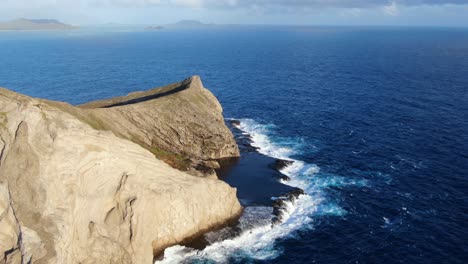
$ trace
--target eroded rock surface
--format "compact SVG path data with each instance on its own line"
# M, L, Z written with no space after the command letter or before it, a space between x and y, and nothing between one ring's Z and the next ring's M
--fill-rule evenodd
M215 227L239 215L242 209L236 197L236 190L221 181L204 177L195 177L173 168L154 156L163 155L187 156L190 160L190 165L215 162L216 159L238 155L237 147L222 120L221 108L215 97L203 87L197 76L182 83L166 87L166 91L152 91L133 94L127 97L93 103L79 108L63 103L30 98L4 89L0 89L0 245L1 263L151 263L154 255L159 253L165 248ZM159 95L166 94L142 100L142 97ZM183 113L200 117L183 117ZM183 123L190 119L195 124ZM181 86L185 89L172 90Z
M194 76L181 82L143 92L132 93L127 96L92 102L80 106L87 114L93 116L94 122L102 129L113 131L118 136L132 140L144 146L160 158L172 166L182 170L188 170L192 168L198 168L202 173L206 173L206 168L218 168L216 160L239 156L239 150L231 132L225 125L221 106L213 94L204 87L198 76Z

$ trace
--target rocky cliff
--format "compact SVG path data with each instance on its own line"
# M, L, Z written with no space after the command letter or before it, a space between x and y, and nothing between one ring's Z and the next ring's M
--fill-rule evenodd
M82 111L70 111L93 125L96 129L112 131L117 136L131 140L145 147L159 158L177 169L188 171L192 174L198 174L193 168L205 174L214 175L213 168L220 166L216 160L239 156L239 150L231 132L224 124L221 105L212 93L204 87L198 76L194 76L181 82L143 92L137 92L121 97L92 102L79 106Z
M0 252L3 256L0 263L151 263L153 256L169 246L178 243L224 223L240 214L241 208L236 197L236 190L219 180L205 177L195 177L171 167L157 158L187 162L189 168L202 164L214 166L217 159L239 155L238 151L230 133L223 123L221 108L215 97L203 87L198 77L193 77L185 81L162 88L76 107L63 103L31 98L0 88Z

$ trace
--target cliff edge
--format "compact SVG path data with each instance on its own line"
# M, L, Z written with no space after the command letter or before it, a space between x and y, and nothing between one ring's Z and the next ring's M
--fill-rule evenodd
M209 177L195 177L172 167L159 159L157 155L186 155L190 162L189 166L210 163L216 159L238 155L237 146L229 135L222 119L221 108L215 97L202 86L197 76L186 81L160 89L137 93L124 97L95 102L78 107L63 103L32 98L0 88L0 252L3 256L0 263L151 263L154 257L167 247L176 244L222 224L240 214L241 207L236 197L236 190L223 182Z
M92 102L79 106L81 112L74 111L79 116L92 117L91 123L96 129L112 131L117 136L131 140L145 147L159 158L175 168L188 172L194 175L215 175L214 169L219 167L217 160L239 156L239 149L230 130L226 127L222 113L222 107L216 98L208 89L204 88L199 76L193 76L181 82L143 92L135 92L126 96Z

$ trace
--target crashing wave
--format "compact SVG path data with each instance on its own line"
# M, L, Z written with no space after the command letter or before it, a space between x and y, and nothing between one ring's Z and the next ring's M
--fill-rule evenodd
M251 145L256 148L258 152L276 159L287 161L279 170L287 176L287 180L282 180L282 183L302 189L304 193L294 195L290 197L272 197L272 201L281 200L280 210L277 214L278 219L273 224L267 219L263 221L258 219L265 219L265 211L273 212L273 207L247 207L239 222L244 225L237 236L224 239L215 239L210 242L215 241L202 250L197 250L178 245L168 248L164 253L164 259L155 263L190 263L200 261L224 263L241 259L269 260L277 257L283 252L274 245L278 239L290 237L299 229L312 228L314 214L322 215L327 214L344 215L346 211L333 204L323 205L325 198L321 189L328 186L329 182L314 182L315 175L320 172L319 166L292 158L300 152L302 141L294 138L283 138L273 139L275 126L260 124L251 119L241 119L232 123L252 140ZM333 176L331 182L344 179L343 177ZM218 231L218 235L214 234L207 234L208 239L211 235L215 237L223 233ZM258 217L259 213L264 215Z

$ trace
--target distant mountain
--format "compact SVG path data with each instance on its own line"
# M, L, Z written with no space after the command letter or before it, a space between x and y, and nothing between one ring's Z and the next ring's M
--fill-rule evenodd
M63 23L57 20L51 19L28 19L23 18L5 22L0 22L0 30L59 30L76 29L76 27L69 25Z
M196 20L182 20L178 22L173 24L165 25L165 27L174 28L192 29L203 28L211 27L215 25L216 24L206 24Z
M199 21L195 20L182 20L176 23L175 24L175 25L184 26L200 26L207 25Z

